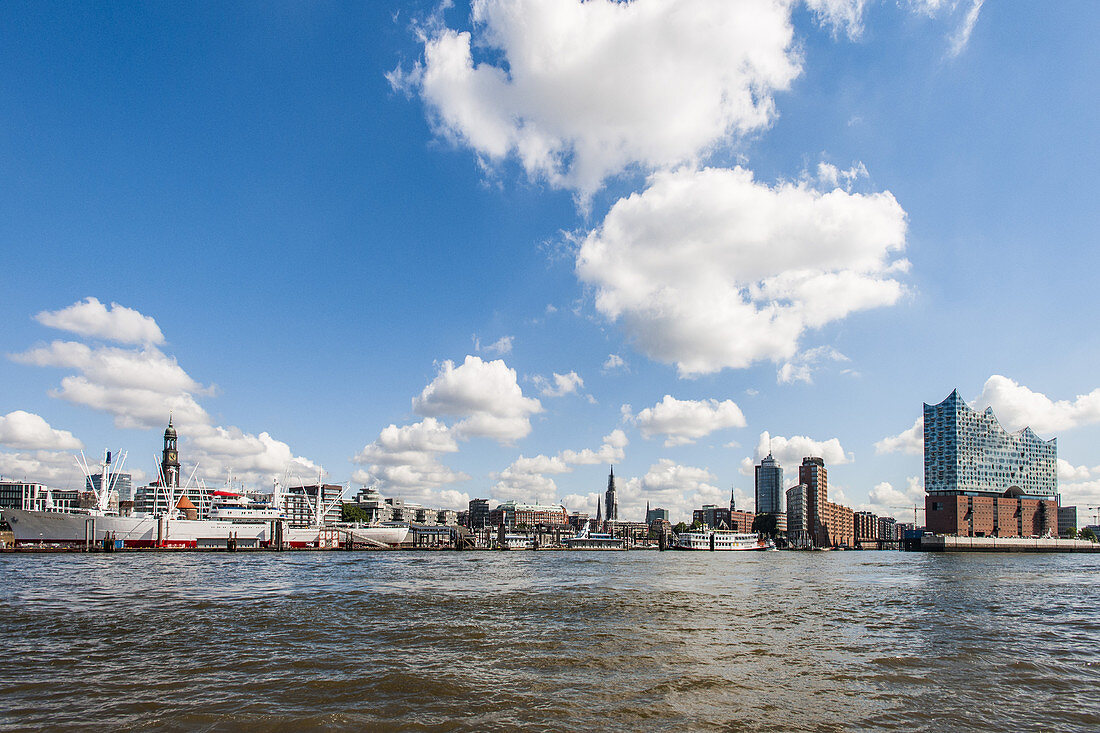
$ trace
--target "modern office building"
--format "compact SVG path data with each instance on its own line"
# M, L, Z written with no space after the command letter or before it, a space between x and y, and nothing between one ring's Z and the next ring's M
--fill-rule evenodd
M15 481L1 480L0 485L0 509L5 508L44 511L52 509L61 510L74 508L80 506L80 492L73 490L64 490L50 489L44 484L36 482Z
M786 493L786 501L787 533L788 541L792 547L807 547L811 545L808 506L808 487L803 483L788 489Z
M1060 506L1058 509L1058 532L1059 536L1066 536L1071 528L1076 530L1078 526L1078 514L1076 506Z
M602 519L605 521L615 521L619 520L618 509L617 492L613 470L612 465L604 498Z
M783 512L783 473L781 465L777 462L769 451L768 456L761 460L760 464L755 467L755 503L756 513L778 514Z
M110 485L109 489L117 493L120 500L130 500L134 498L132 479L132 475L128 473L112 473L110 480ZM103 477L103 473L96 473L87 478L85 484L85 490L89 492L94 492L98 493L102 485Z
M490 526L490 511L488 499L475 499L470 500L468 507L468 527L472 529L481 529Z
M647 509L646 516L646 524L651 525L655 522L661 521L668 522L670 518L669 510L657 507L659 508Z
M971 536L1027 537L1058 533L1057 488L1057 439L1042 440L1028 427L1013 433L1003 430L991 407L982 412L973 410L954 389L943 401L935 405L924 404L924 445L927 530L939 534Z
M320 495L321 524L333 524L341 520L343 486L336 484L293 486L286 489L282 494L283 507L289 527L306 527L314 524L318 507L318 495Z
M815 546L822 547L830 545L826 523L826 509L825 505L828 499L827 486L827 470L821 457L805 457L799 469L799 484L806 486L806 512L811 540Z

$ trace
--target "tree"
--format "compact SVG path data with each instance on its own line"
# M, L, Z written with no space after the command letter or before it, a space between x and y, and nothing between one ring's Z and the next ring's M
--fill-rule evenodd
M777 529L777 520L774 514L760 513L755 516L752 525L752 531L771 537L775 536Z
M673 529L676 534L680 534L688 531L688 526L681 520Z
M1078 532L1076 527L1069 527L1066 531L1066 537L1072 539L1076 538L1078 536Z
M348 503L343 503L341 511L341 521L348 522L367 523L370 519L369 514L363 509L356 504Z
M1080 531L1079 536L1082 539L1086 539L1092 542L1097 542L1097 537L1094 531L1089 527L1087 527Z
M691 526L692 531L693 530L697 530L702 528L703 527L703 523L698 520L694 520Z

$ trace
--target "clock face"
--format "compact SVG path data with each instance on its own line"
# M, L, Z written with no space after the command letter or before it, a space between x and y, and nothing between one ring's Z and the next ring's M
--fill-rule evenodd
M176 451L167 451L166 454L167 459L169 462L173 462L177 460L177 455Z

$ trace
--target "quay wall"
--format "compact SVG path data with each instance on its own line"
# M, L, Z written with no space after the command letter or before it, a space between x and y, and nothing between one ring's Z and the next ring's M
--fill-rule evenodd
M1088 540L1044 538L1016 538L937 536L928 535L920 538L920 547L921 551L945 552L1100 552L1100 543L1094 543Z

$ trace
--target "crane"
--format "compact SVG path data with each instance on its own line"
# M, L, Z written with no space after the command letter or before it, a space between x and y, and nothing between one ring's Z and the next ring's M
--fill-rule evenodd
M907 510L912 509L914 514L914 526L918 525L917 518L917 511L925 511L925 509L915 504L911 506L891 506L886 508L898 510Z

